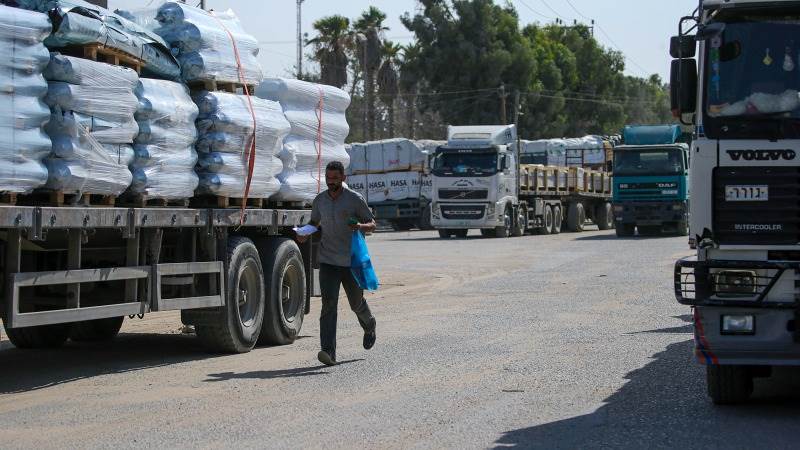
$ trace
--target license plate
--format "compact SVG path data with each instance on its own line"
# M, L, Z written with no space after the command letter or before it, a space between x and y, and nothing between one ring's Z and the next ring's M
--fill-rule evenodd
M725 200L730 202L735 201L768 201L769 198L768 193L768 186L764 185L729 185L725 187Z

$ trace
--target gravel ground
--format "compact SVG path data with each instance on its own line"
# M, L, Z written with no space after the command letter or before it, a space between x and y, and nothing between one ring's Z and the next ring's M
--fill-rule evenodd
M593 232L505 239L440 240L431 232L380 233L368 240L383 288L367 297L378 320L378 344L370 352L361 349L361 333L354 315L340 301L338 357L343 364L329 369L317 363L319 300L315 300L300 339L293 346L261 348L245 355L207 355L191 335L183 335L176 313L154 314L143 320L127 320L119 339L107 345L70 344L54 351L19 351L0 341L0 447L5 448L175 447L242 448L540 448L786 448L796 446L800 419L800 372L781 370L771 379L757 380L753 402L741 407L715 408L705 396L704 369L693 362L689 309L674 302L670 272L675 259L689 254L685 238L617 239L611 232Z

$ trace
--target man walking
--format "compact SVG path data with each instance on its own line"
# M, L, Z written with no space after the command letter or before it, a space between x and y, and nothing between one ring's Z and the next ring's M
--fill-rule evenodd
M336 160L327 165L325 174L327 190L317 195L313 202L310 224L322 229L322 236L319 252L320 271L319 278L322 297L322 305L320 319L320 332L321 350L318 354L319 361L326 365L336 365L336 341L337 311L340 287L343 286L351 308L364 331L363 347L368 350L372 348L376 339L376 321L371 312L360 288L353 276L350 268L352 235L355 230L365 233L372 232L376 226L372 213L363 197L358 193L342 186L346 178L343 164ZM303 244L309 236L297 236L298 241Z

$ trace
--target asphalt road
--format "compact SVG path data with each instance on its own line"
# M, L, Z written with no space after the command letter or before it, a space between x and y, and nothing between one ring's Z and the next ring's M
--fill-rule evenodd
M617 239L611 232L593 232L505 239L440 240L429 232L381 233L368 240L384 288L368 297L378 321L378 343L372 351L362 350L359 324L341 300L338 356L342 364L329 369L317 363L319 306L316 299L299 340L292 346L261 348L243 355L205 355L192 335L182 335L176 314L154 314L143 320L127 320L122 333L111 345L71 344L54 351L18 351L4 339L0 346L0 448L179 447L242 448L597 448L795 448L800 422L800 372L784 369L771 379L757 380L753 402L739 407L715 408L705 396L704 369L693 362L689 308L678 305L672 295L671 270L674 259L690 254L684 238Z

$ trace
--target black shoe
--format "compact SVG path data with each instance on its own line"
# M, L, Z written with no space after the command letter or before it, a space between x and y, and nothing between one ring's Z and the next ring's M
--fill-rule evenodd
M364 349L368 350L372 348L376 341L376 323L373 319L373 325L371 331L365 332L363 339L363 345Z
M333 366L337 364L335 358L331 356L328 352L324 351L320 351L318 354L318 360L322 363L327 366Z

